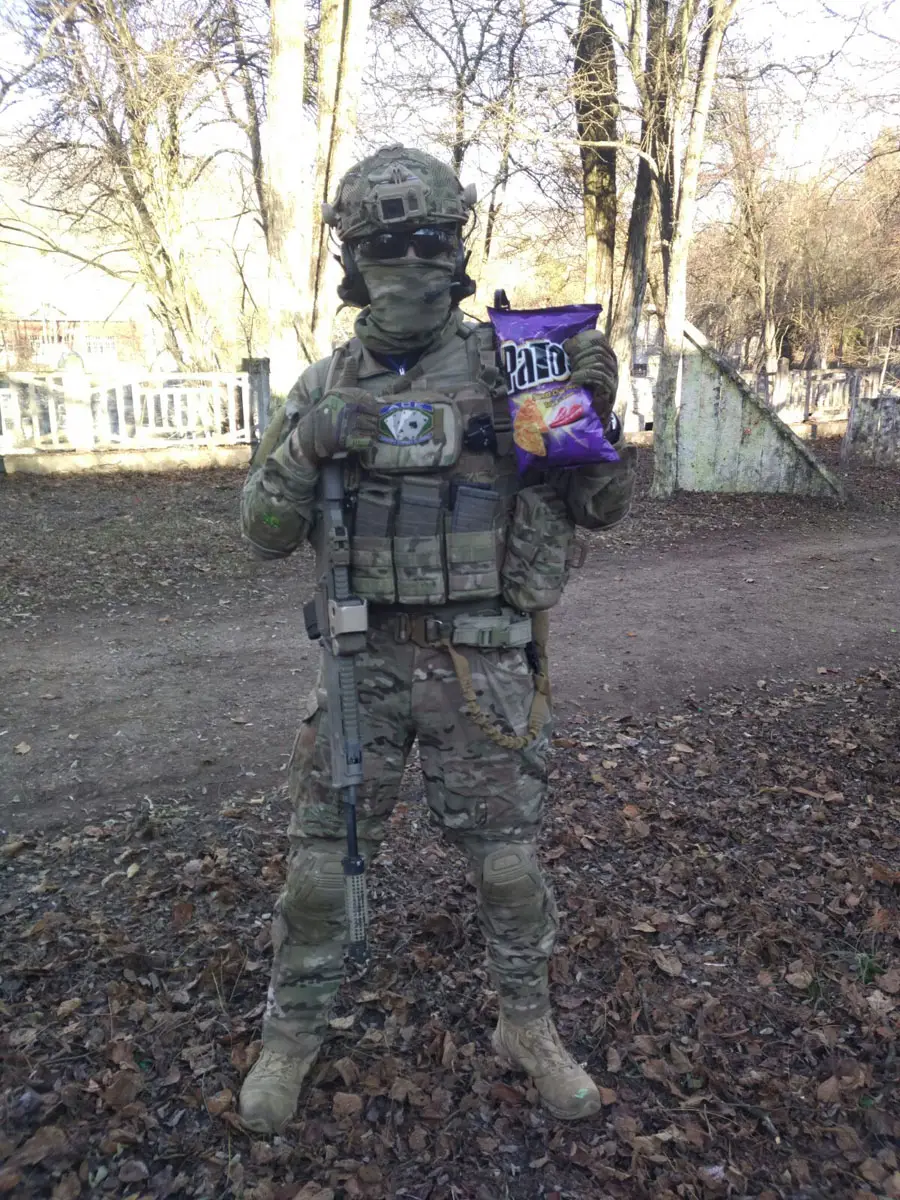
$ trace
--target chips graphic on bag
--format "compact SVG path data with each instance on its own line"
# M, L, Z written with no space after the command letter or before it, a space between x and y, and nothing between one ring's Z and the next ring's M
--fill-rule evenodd
M570 382L570 365L562 344L578 333L595 327L601 305L577 305L536 310L487 309L499 342L501 361L506 377L517 464L523 474L535 467L543 469L618 461L619 456L606 437L601 420L594 411L590 391Z
M544 440L544 434L548 432L548 426L535 397L530 395L518 408L513 420L513 437L515 445L527 453L541 457L548 455Z

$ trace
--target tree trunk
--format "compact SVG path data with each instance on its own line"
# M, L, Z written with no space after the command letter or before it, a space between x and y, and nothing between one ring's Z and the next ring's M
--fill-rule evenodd
M505 121L501 143L501 156L494 182L490 193L483 246L483 264L487 264L491 252L496 223L501 210L509 177L511 144L516 115L516 95L514 81L508 94L509 110L504 119Z
M632 369L638 332L643 314L648 283L648 249L654 209L654 181L659 195L659 162L654 157L659 147L658 129L665 128L666 60L667 47L666 0L651 0L646 9L646 46L643 67L640 66L640 31L635 27L631 32L629 56L643 103L641 148L654 159L653 165L644 155L639 157L620 286L613 315L612 338L619 361L619 410L623 420L632 397Z
M654 475L652 493L655 498L670 496L677 486L677 421L681 390L683 338L687 304L687 265L696 209L696 197L707 122L723 38L739 0L710 0L701 46L699 68L682 174L671 249L662 352L654 398Z
M613 343L619 362L619 401L617 405L623 421L632 396L632 371L636 342L644 307L648 276L647 247L653 200L651 167L642 156L638 161L637 172L620 287L616 302L612 328Z
M267 102L266 175L267 248L269 261L270 375L273 396L285 397L302 367L315 359L309 323L308 286L312 172L309 155L301 152L308 139L303 137L303 107L306 24L304 0L270 0L271 56Z
M310 325L315 355L324 357L332 351L332 328L338 301L336 290L341 272L328 245L328 229L320 219L321 203L331 199L339 180L352 164L358 105L371 0L322 0L319 39L319 77L316 166L313 193L312 218L315 233L310 264Z
M602 144L616 142L618 121L617 73L612 33L602 14L602 0L581 0L579 25L575 40L574 95L582 167L583 195L586 245L585 302L603 304L606 314L605 323L608 332L612 319L613 277L617 202L616 179L616 149Z

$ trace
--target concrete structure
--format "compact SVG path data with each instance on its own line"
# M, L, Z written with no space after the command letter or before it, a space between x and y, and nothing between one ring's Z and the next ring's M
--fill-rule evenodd
M189 445L84 452L63 450L39 453L8 453L0 456L0 474L38 476L135 472L146 473L201 469L217 467L245 467L249 465L252 450L248 444L232 446L195 444Z
M851 406L857 396L871 397L877 394L881 372L880 366L813 370L789 368L787 361L782 359L777 374L747 379L786 423L813 422L819 424L848 419Z
M686 322L683 361L682 399L678 419L677 485L680 490L703 492L773 492L820 496L841 500L843 494L840 482L745 381L735 369L713 350L702 332Z
M781 360L777 373L756 375L740 371L743 380L789 425L794 426L801 436L816 437L816 432L802 433L800 425L819 426L818 436L834 436L834 423L847 420L855 396L872 397L878 393L882 367L839 368L815 370L788 367L787 360ZM626 432L643 431L653 418L653 394L658 371L662 334L654 313L650 312L642 323L633 366L632 395L620 403ZM824 425L832 425L832 433L823 432Z
M857 454L879 467L900 467L900 394L884 394L876 397L857 397L852 407L847 430L841 449L842 459Z

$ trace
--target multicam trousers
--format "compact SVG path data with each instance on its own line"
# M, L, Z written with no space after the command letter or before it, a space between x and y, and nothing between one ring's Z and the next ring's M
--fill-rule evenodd
M465 850L476 882L479 920L487 945L489 969L505 1015L519 1023L545 1013L549 1007L547 971L558 922L555 902L536 861L535 842L546 791L546 755L550 726L525 750L502 749L470 720L448 652L444 649L397 642L391 633L376 629L369 632L367 650L355 660L363 736L364 782L359 799L358 824L361 849L369 863L385 836L387 822L396 803L402 772L414 742L418 742L428 807L445 835ZM294 811L290 827L292 851L286 885L278 901L273 926L274 963L263 1030L264 1044L288 1053L307 1049L324 1035L331 1003L343 977L345 818L330 783L327 698L319 688L307 704L291 761L290 788ZM469 663L480 707L510 733L525 733L534 692L534 679L523 649L483 651L460 647Z

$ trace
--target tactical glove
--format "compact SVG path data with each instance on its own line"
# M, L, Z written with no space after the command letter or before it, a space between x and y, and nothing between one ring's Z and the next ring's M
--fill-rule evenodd
M596 330L586 330L567 340L562 347L569 358L571 366L571 382L586 388L592 393L594 410L605 426L609 420L615 401L618 382L618 368L616 355L605 335Z
M360 388L337 388L330 391L301 417L290 438L304 459L314 465L350 453L364 453L377 438L379 410L374 396Z

